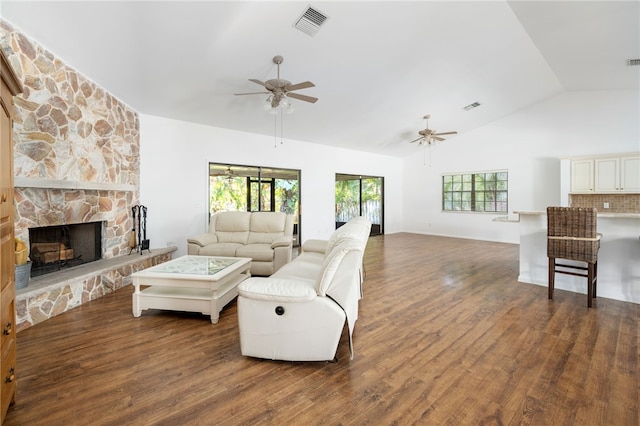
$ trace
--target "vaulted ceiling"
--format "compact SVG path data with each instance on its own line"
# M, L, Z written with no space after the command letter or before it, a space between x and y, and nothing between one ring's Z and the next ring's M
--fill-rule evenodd
M281 77L295 83L310 80L317 86L297 92L319 98L315 104L292 100L296 111L282 119L285 138L398 156L410 155L417 147L410 143L424 126L423 115L431 113L430 127L438 131L456 130L461 134L565 91L640 90L640 66L627 66L627 59L640 59L640 2L636 1L292 1L157 1L71 1L0 1L0 16L140 113L274 136L275 117L262 109L266 95L237 96L233 93L261 91L249 78L263 81L277 77L273 56L282 54ZM293 26L309 5L328 17L312 36ZM462 108L477 101L480 107L467 111Z

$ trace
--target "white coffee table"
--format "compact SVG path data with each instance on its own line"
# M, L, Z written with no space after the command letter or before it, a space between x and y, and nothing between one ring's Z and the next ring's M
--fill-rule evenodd
M135 288L133 295L133 317L140 317L143 310L152 309L158 309L193 312L199 312L210 315L212 324L218 323L219 314L223 307L237 296L237 285L250 276L251 259L247 258L196 256L189 255L177 258L132 274L133 283ZM139 288L146 285L143 291Z

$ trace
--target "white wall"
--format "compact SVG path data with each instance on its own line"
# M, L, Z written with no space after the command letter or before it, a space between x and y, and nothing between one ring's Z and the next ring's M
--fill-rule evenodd
M140 202L148 207L147 234L152 248L164 247L171 241L178 247L177 256L186 254L186 238L206 231L208 214L208 163L212 162L297 169L301 170L301 233L302 241L312 238L327 238L335 227L334 206L335 173L362 174L385 177L385 234L402 231L403 180L401 159L285 139L284 144L274 147L274 138L141 114L140 183Z
M302 239L326 238L334 228L334 173L366 174L385 177L385 233L410 232L514 243L520 242L517 224L491 221L500 214L474 213L442 213L441 208L441 174L449 172L469 172L499 169L509 169L509 211L520 210L530 211L543 210L549 205L561 203L560 176L560 157L640 151L640 94L636 91L566 92L472 131L452 137L432 149L430 166L427 151L417 147L414 155L401 159L289 140L274 148L274 138L145 115L141 115L141 203L148 207L148 234L152 247L163 247L172 240L178 247L177 255L186 254L186 237L206 231L208 163L215 162L300 169L302 173Z
M520 242L517 224L491 221L500 214L447 212L441 212L441 174L451 172L470 172L499 169L507 169L509 173L509 212L545 210L548 205L559 205L561 201L560 172L560 157L632 152L640 150L640 95L638 91L597 91L593 92L569 92L541 102L470 132L457 135L431 149L431 167L424 159L424 150L417 148L415 155L404 158L404 231L410 232L514 243Z

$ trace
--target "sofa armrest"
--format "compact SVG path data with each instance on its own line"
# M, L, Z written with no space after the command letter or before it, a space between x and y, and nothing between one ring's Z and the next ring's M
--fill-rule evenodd
M283 236L274 240L271 245L271 248L284 247L288 247L292 246L292 237L288 236Z
M218 242L217 235L212 233L206 233L194 237L188 238L187 241L188 243L195 244L199 246L203 247L210 244Z
M310 239L304 242L302 246L302 250L306 252L314 252L324 254L326 250L328 244L328 240Z
M317 295L315 289L304 283L296 280L258 277L252 277L239 284L238 288L238 294L243 297L250 299L259 300L285 302L307 302L315 299Z

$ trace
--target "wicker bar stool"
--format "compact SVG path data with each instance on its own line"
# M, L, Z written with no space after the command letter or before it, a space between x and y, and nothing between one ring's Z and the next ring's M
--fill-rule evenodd
M596 298L597 288L597 266L601 235L597 233L597 212L596 208L571 207L547 207L547 254L549 261L548 295L549 299L553 299L554 286L556 273L585 277L587 281L588 308L592 307L592 299ZM572 264L558 263L557 259L585 262L587 266L577 266Z

